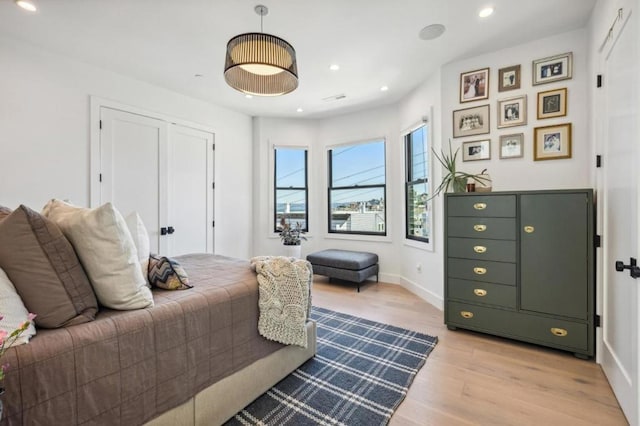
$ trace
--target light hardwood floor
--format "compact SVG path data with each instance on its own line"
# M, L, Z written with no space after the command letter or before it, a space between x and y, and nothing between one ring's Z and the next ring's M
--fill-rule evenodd
M568 353L463 330L449 331L444 324L442 312L398 285L379 283L367 283L358 294L353 284L335 282L329 283L327 278L315 276L312 296L314 305L414 330L438 337L439 342L416 377L406 397L391 420L392 425L627 425L626 420L599 365L592 361L581 360Z

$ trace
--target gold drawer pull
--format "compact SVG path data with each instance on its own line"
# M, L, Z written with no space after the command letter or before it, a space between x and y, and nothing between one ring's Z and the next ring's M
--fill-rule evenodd
M469 319L473 317L475 315L471 312L467 311L461 311L460 314L463 318Z
M473 206L474 209L478 210L482 210L486 209L487 205L486 203L475 203Z
M524 226L524 231L527 233L533 233L535 229L533 226Z
M487 291L483 289L474 289L474 293L476 296L483 297L487 295Z
M563 337L567 336L568 333L567 330L560 328L555 328L555 327L550 329L551 333L559 337Z
M477 253L479 253L481 254L486 252L487 250L488 249L484 246L474 246L473 250Z
M474 267L473 270L474 273L479 275L483 275L487 273L487 269L486 268L478 267Z
M473 229L478 232L482 232L486 230L486 225L481 224L477 224L473 226Z

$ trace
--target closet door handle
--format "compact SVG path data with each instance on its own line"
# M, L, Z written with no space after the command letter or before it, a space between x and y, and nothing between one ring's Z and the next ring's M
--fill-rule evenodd
M166 235L167 233L167 228L165 227L161 227L160 230L160 234L162 235Z
M169 234L173 234L175 231L175 229L171 226L170 225L167 229L167 233Z

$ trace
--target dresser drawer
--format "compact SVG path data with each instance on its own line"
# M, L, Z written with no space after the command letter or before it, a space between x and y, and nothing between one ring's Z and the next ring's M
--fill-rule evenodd
M589 331L587 324L574 322L551 318L534 316L511 311L456 302L447 302L447 324L503 336L516 338L530 342L584 353L588 353Z
M459 217L449 217L447 225L447 232L449 237L480 238L485 239L493 239L516 240L516 220L513 218L481 218Z
M509 262L516 262L516 242L507 240L474 239L472 238L448 238L448 245L447 252L449 257Z
M516 309L516 287L512 286L483 282L454 279L448 279L447 295L448 299L456 299L462 301L492 305L512 309Z
M477 281L496 283L516 286L516 263L510 263L474 260L452 258L448 258L448 277Z
M462 196L449 196L447 200L448 216L494 217L516 217L516 199L515 195L492 195L488 196L472 195L466 195Z

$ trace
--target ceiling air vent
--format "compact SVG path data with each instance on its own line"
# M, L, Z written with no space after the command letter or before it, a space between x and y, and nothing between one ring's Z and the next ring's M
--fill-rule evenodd
M324 101L335 101L340 100L346 98L346 95L344 94L337 94L339 95L335 95L327 97L322 99Z

